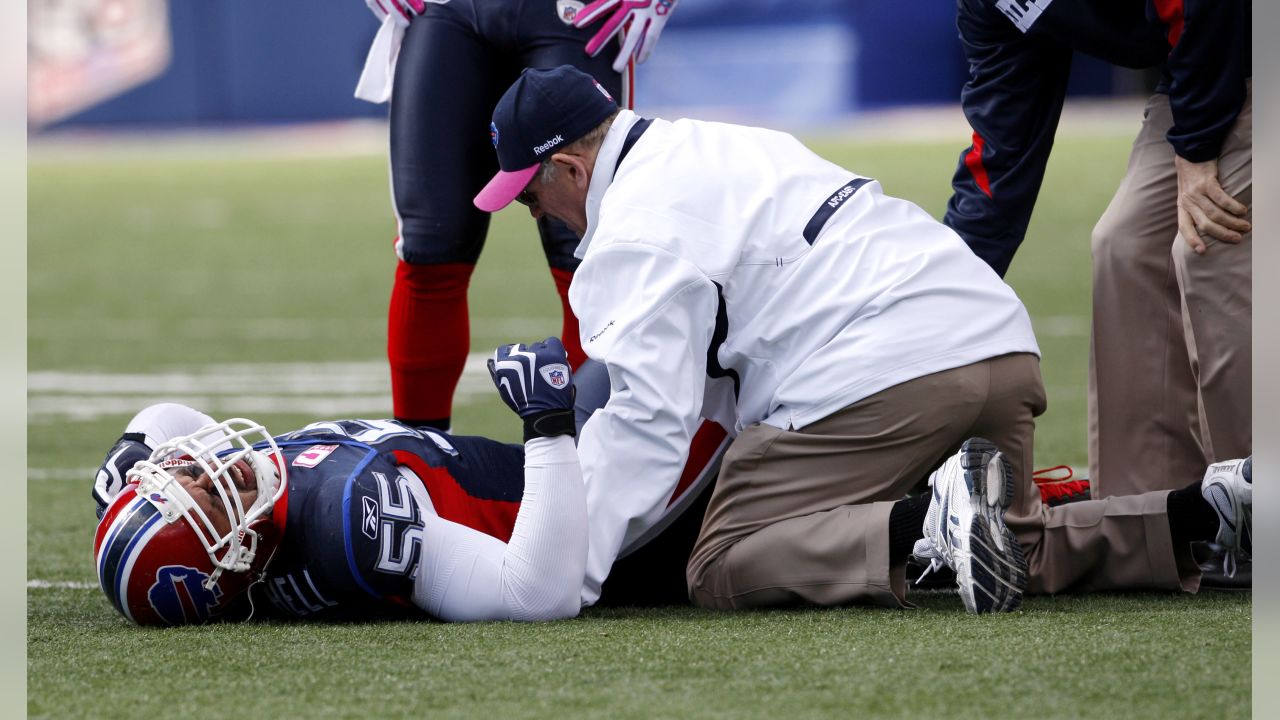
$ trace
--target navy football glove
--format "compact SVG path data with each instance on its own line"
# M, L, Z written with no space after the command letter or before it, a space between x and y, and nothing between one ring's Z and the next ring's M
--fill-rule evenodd
M138 461L146 460L150 457L152 450L144 441L145 436L141 433L126 433L115 444L108 453L104 463L96 473L93 496L97 504L96 515L101 519L108 505L124 487L126 474Z
M550 337L543 341L526 346L522 344L500 346L488 362L488 369L502 399L510 407L524 420L524 439L562 435L574 435L574 385L565 349L558 338Z

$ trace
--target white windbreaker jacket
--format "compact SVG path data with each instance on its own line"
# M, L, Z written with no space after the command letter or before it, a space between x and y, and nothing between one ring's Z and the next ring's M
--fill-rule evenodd
M734 433L756 422L799 429L874 393L909 380L1012 352L1039 353L1028 315L1015 293L950 230L914 204L884 195L879 184L820 158L787 133L695 120L654 121L617 164L626 136L639 117L624 109L609 131L597 157L587 199L588 229L576 253L583 261L569 290L586 354L607 364L613 394L582 430L578 448L587 491L590 543L583 603L593 604L614 560L663 517L700 417L716 420Z

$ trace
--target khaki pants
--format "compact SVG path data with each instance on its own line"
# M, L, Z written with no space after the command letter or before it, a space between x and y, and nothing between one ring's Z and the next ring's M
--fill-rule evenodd
M1252 236L1237 245L1208 240L1208 253L1197 257L1177 231L1177 180L1173 149L1164 136L1173 122L1167 95L1155 95L1149 100L1142 129L1134 142L1125 179L1093 232L1093 328L1090 352L1089 405L1089 460L1094 496L1101 497L1183 487L1200 479L1207 464L1251 454L1251 280ZM1219 176L1224 189L1251 208L1251 88L1237 121L1225 141L1219 161Z
M1186 548L1175 558L1166 518L1166 492L1045 508L1031 477L1034 419L1046 406L1037 357L1017 353L926 376L879 392L796 432L759 424L749 427L730 445L688 566L690 596L699 606L729 609L807 603L826 605L866 602L889 606L905 606L905 566L889 567L888 520L892 505L971 436L987 437L1007 455L1020 482L1006 518L1029 557L1031 592L1100 589L1195 589L1199 577Z

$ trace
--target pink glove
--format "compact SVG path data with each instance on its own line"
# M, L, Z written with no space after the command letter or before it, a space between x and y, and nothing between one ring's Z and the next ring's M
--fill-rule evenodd
M384 21L389 14L397 18L397 23L406 26L411 22L413 18L421 14L425 10L424 0L365 0L366 4L380 22Z
M667 20L676 7L678 0L596 0L577 13L573 23L575 27L582 28L592 24L607 13L614 11L587 44L585 49L587 54L594 57L621 30L625 29L622 48L613 65L615 72L622 72L633 55L637 63L645 62L656 43Z

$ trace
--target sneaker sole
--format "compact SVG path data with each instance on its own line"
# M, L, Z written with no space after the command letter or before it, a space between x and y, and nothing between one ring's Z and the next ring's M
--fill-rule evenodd
M1010 612L1020 607L1028 583L1028 568L1024 553L1014 534L1003 522L1003 512L1012 504L1016 480L1007 460L994 444L984 439L974 437L961 446L961 465L973 507L973 517L969 530L970 545L968 573L957 573L968 580L959 582L960 594L967 610L973 613Z

